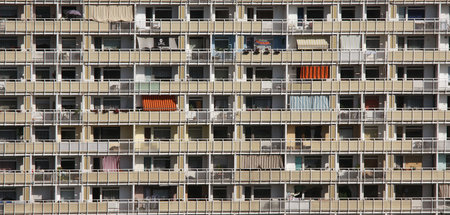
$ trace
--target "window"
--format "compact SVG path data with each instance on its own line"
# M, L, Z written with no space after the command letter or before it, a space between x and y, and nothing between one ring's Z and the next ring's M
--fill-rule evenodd
M324 8L322 7L308 7L306 10L306 19L309 20L320 20L324 19Z
M256 13L256 18L258 21L267 20L272 20L274 16L273 15L273 8L269 7L264 7L262 8L257 8Z
M340 73L341 79L351 79L355 78L355 71L354 67L341 67L340 69Z
M213 192L212 190L213 194L213 199L226 199L228 197L227 194L227 187L225 186L213 186Z
M50 98L48 97L36 97L35 100L36 109L42 110L43 109L48 109L52 108L50 106Z
M203 128L199 126L193 126L192 128L192 126L188 128L188 135L190 140L195 140L202 139L203 137Z
M271 197L271 190L270 188L262 187L254 187L253 196L256 199L267 199Z
M49 158L35 158L34 165L35 165L35 169L38 170L46 170L50 169L50 163Z
M34 39L36 39L35 43L36 47L37 50L48 49L52 48L51 47L51 37L47 36L38 36Z
M342 7L341 10L341 14L342 20L350 20L356 18L355 15L355 7Z
M364 130L364 134L366 139L374 139L378 138L378 127L365 127Z
M229 108L228 101L228 97L226 96L215 96L214 99L214 106L215 110L225 110Z
M424 68L422 67L408 67L407 69L406 76L407 74L407 79L423 79L424 77Z
M254 96L256 97L247 97L246 100L246 105L247 109L251 110L254 109L270 109L272 106L272 99L271 97L257 96L259 97Z
M75 169L75 158L61 158L61 168L64 170L71 170Z
M338 131L340 139L349 139L354 138L353 131L353 127L349 127L344 126L340 127L339 126L339 131Z
M17 109L17 98L13 97L0 97L0 110L8 110Z
M213 134L214 140L218 140L229 139L233 138L233 132L231 127L223 126L214 126L213 130Z
M155 19L168 19L173 18L172 15L172 8L168 7L156 7L155 10Z
M0 140L14 140L19 139L22 134L21 134L23 131L23 129L21 129L14 127L0 127Z
M407 37L407 48L410 49L423 49L424 47L424 38L423 36L420 36L416 37Z
M46 80L50 79L50 67L37 67L35 68L36 80Z
M120 37L113 37L107 38L109 37L104 37L103 40L103 49L107 50L111 50L120 49L121 47L121 41Z
M218 20L226 20L230 18L230 15L229 8L223 7L219 7L215 9L215 19Z
M272 68L256 68L255 71L255 80L271 80L273 76L272 72Z
M201 67L189 67L189 79L192 80L204 80L205 76L204 78L204 73L203 69L205 68Z
M103 109L120 109L121 106L120 97L107 97L103 98Z
M424 19L425 17L425 7L414 7L408 6L407 9L407 18L410 19Z
M215 76L215 80L228 80L230 78L229 75L228 67L216 67L214 70Z
M189 43L190 47L192 50L196 50L205 49L206 47L206 39L202 37L190 37L189 39Z
M4 5L6 6L0 6L0 18L19 18L18 15L18 10L17 6L13 6L7 5L9 6Z
M339 167L342 168L352 168L353 166L353 156L339 156Z
M1 189L0 190L0 200L2 201L6 201L17 200L17 197L16 192L14 188L10 189L12 188L3 188ZM1 14L1 10L0 12Z
M36 127L35 130L35 139L40 140L49 140L50 138L50 127Z
M17 70L17 68L15 67L1 67L0 70L0 80L7 80L18 79Z
M76 200L75 197L75 189L73 188L60 188L60 195L61 201L72 201Z
M17 168L17 162L15 158L9 158L3 157L5 158L0 158L0 171L16 170Z
M403 36L399 36L397 40L397 46L400 50L405 48L409 50L412 49L423 49L424 47L424 37L422 36L407 36L409 37Z
M105 67L107 68L103 68L103 79L106 80L120 80L121 76L121 72L119 67Z
M107 139L115 140L120 139L120 127L94 127L94 140L109 140Z
M255 126L253 127L245 127L244 130L245 138L248 139L265 139L272 138L272 130L270 126Z
M192 7L190 10L190 19L195 20L199 20L204 18L204 9L200 7L201 8L197 7Z
M36 18L52 18L51 13L51 7L49 6L36 6L35 8Z
M115 188L110 187L106 188L102 188L102 200L118 200L120 197L119 192L119 188Z
M340 108L343 109L350 109L358 107L354 104L354 97L352 96L340 96L339 99Z
M450 155L445 155L446 161L446 169L449 170L450 168Z
M225 51L231 49L232 44L230 44L230 42L229 37L221 37L217 36L214 41L215 43L215 50L218 51Z
M170 169L170 158L168 157L153 157L153 166L154 170L166 170Z
M61 139L66 140L75 140L76 138L76 129L74 128L61 128Z
M197 110L201 110L203 107L203 98L201 97L190 97L189 100L189 110L193 111Z
M418 126L407 126L409 127L405 127L405 138L408 139L422 138L423 136L422 134L423 128Z
M76 68L74 67L62 67L61 70L62 79L65 80L75 80L76 78Z
M305 156L304 159L304 164L306 169L317 168L321 168L321 157L319 156Z
M0 37L0 39L2 42L0 44L0 48L5 49L14 49L19 48L18 45L17 37Z
M380 74L379 69L378 67L372 67L368 66L367 68L366 66L366 79L376 79L380 78Z
M380 7L374 6L369 6L367 7L367 11L366 13L367 19L378 19L382 18L381 15L381 11Z
M77 38L73 37L64 37L66 38L61 38L62 48L64 50L70 50L79 48L77 46Z
M76 98L74 97L64 97L62 98L61 99L61 104L63 109L77 109L78 107L76 103Z
M203 160L201 156L192 156L188 157L188 164L189 170L202 169L203 167Z
M144 157L144 169L147 170L153 171L162 170L166 170L170 169L170 158L168 157Z
M248 21L253 21L254 19L254 8L247 8L247 17Z
M151 72L152 72L153 78L155 80L168 80L172 79L172 68L170 67L154 67Z
M147 22L148 20L152 20L153 18L153 8L151 7L146 7L145 10L146 8L146 13L145 11L146 17Z
M155 127L153 130L153 139L156 140L167 140L171 139L171 128L169 127Z
M378 36L367 36L366 39L366 49L379 49L380 47L380 37Z

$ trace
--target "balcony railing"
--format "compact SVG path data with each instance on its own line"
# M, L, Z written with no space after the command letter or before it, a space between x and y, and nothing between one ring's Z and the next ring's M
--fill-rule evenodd
M124 169L75 170L57 170L53 169L43 170L34 170L26 171L16 170L0 171L0 182L4 185L13 185L17 186L30 185L105 185L118 185L122 184L131 185L135 184L162 183L175 185L180 183L185 184L214 184L218 185L259 184L271 184L290 183L294 182L305 183L327 184L336 182L342 185L347 184L363 183L372 184L387 184L445 183L450 175L450 170L438 170L434 167L414 169L406 169L384 168L367 168L361 169L357 168L341 169L317 168L309 168L294 170L283 168L276 168L264 169L256 168L252 169L228 168L200 169L154 169L146 171L142 170Z
M44 213L52 208L58 207L60 213L170 213L182 213L190 214L196 212L210 212L214 213L233 212L270 212L285 213L312 212L318 213L343 212L403 212L414 213L444 211L448 210L450 204L447 199L443 198L424 197L401 199L396 200L390 199L373 199L369 200L359 199L343 199L339 200L323 199L288 199L277 197L266 199L258 199L245 201L228 199L198 199L192 198L187 201L168 199L136 200L126 199L121 199L98 202L82 201L84 202L57 202L53 200L46 200L38 202L22 201L9 201L0 203L3 209L2 212L8 214L13 212L16 214L30 213L37 214Z
M264 154L271 153L275 154L282 153L305 153L307 154L339 152L388 152L403 153L446 152L450 152L450 140L440 140L433 138L419 138L400 140L385 139L381 138L371 139L350 138L346 139L316 138L291 139L285 138L249 139L248 140L227 138L219 139L205 139L180 140L168 139L164 140L134 141L129 139L117 140L58 140L35 141L25 140L12 140L4 139L0 140L0 154L7 155L16 154L14 155L35 154L49 155L58 154L84 154L95 155L118 154L141 154L164 155L172 153L194 153L198 154L217 153L227 154L238 153L260 153Z
M197 94L214 93L271 94L300 93L304 92L315 93L327 93L374 92L385 93L389 92L408 93L427 93L440 92L445 93L450 92L450 87L447 79L408 79L390 80L381 78L377 79L369 79L363 80L355 78L353 79L292 79L288 80L280 79L252 81L226 80L152 80L148 81L124 79L99 81L79 80L61 80L51 79L45 80L27 81L23 79L5 80L0 80L0 93L7 95L11 94L16 95L25 95L29 93L39 94L86 93L97 95L108 94L137 94L148 95L149 93L168 94L170 95L182 93Z
M250 52L243 50L234 50L217 52L209 50L149 50L127 49L108 50L98 51L58 51L54 50L36 51L8 50L0 50L0 64L7 64L25 63L48 64L56 64L79 65L82 63L93 65L116 64L125 65L142 64L140 65L161 64L180 64L184 63L193 64L232 64L239 63L253 65L269 64L272 65L304 65L319 64L324 65L336 63L347 63L356 64L360 63L375 64L384 64L388 62L394 64L400 64L404 63L413 64L436 63L450 63L450 52L446 50L441 50L434 48L430 48L399 50L377 49L370 50L362 49L330 49L301 51L294 48L285 50L268 49L263 52ZM65 55L69 57L62 57Z
M152 20L141 20L129 22L102 22L92 21L85 19L58 19L54 18L42 19L28 19L26 20L17 18L0 21L0 32L33 32L37 33L46 32L94 33L121 34L130 34L137 33L141 34L156 33L185 33L189 32L204 33L238 33L242 34L263 33L272 34L279 33L312 33L355 32L372 32L377 33L400 32L434 33L450 31L448 20L441 20L437 18L414 19L408 20L368 19L355 18L350 20L328 19L300 20L273 19L261 20L238 20L233 18L224 20L201 19L195 20L184 20L176 18L172 19Z

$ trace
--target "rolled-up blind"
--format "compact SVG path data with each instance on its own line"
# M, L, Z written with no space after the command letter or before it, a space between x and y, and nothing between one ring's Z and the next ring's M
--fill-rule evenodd
M300 38L302 39L297 39L297 46L298 50L312 50L323 49L327 49L329 48L329 44L327 40L323 38Z
M133 21L134 15L133 10L133 6L129 5L90 5L85 7L88 9L87 18L90 19L101 22L116 22L120 21L129 22Z
M278 155L242 155L244 156L240 156L240 160L241 166L240 168L245 169L275 169L284 168L284 164L282 156Z

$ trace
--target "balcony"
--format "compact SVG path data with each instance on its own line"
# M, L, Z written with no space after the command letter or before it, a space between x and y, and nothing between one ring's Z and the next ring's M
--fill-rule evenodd
M157 80L149 82L142 82L130 80L124 80L95 82L72 80L71 81L65 80L62 81L50 80L27 82L19 80L10 80L0 81L0 87L4 85L3 92L7 94L25 94L29 93L40 94L49 94L70 93L77 94L81 93L100 94L127 94L134 93L138 94L159 93L163 94L186 93L192 94L211 93L236 93L275 94L305 92L327 92L331 93L344 92L400 92L421 93L430 92L447 91L447 82L445 82L445 87L438 86L438 79L395 80L380 79L368 80L358 80L360 79L346 80L327 79L321 80L305 80L288 81L282 80L254 81L243 82L233 81L201 81L189 80L185 81L177 80Z
M21 140L4 140L0 141L0 154L7 155L15 154L20 155L32 152L46 155L59 154L70 155L83 154L92 155L115 154L121 154L121 155L134 153L139 154L148 154L191 153L221 153L225 154L236 153L247 153L252 152L277 154L282 153L296 153L300 152L305 153L332 152L395 152L399 153L450 152L450 141L444 140L438 140L430 138L426 139L398 140L368 139L364 140L360 139L341 139L337 140L331 139L273 139L255 140L235 140L231 139L215 140L204 139L194 140L163 140L145 141L119 140L85 141L76 140L48 141L43 142L39 141L29 142Z
M269 34L278 33L323 33L346 32L386 33L397 32L416 32L433 34L439 32L448 32L450 29L447 21L433 18L429 18L422 20L412 20L390 21L384 19L376 20L370 20L356 19L343 21L339 20L332 21L328 20L313 20L303 21L279 19L258 21L218 20L213 21L209 20L195 20L188 21L177 19L157 21L108 22L99 22L82 19L50 19L37 19L29 21L18 19L11 19L0 22L0 29L4 32L15 32L22 33L26 32L43 33L71 33L75 32L82 33L116 33L121 34L144 33L186 33L190 32L201 33L230 33L237 32L247 34L255 33L258 34L264 33ZM141 24L146 27L140 28Z
M132 212L147 213L183 213L206 212L220 213L227 212L275 212L279 213L292 212L323 212L337 212L341 211L352 212L402 212L415 213L447 210L448 200L433 198L421 198L413 199L390 200L379 199L371 200L358 200L354 199L344 200L330 200L326 199L310 200L264 199L248 201L234 201L227 199L222 200L206 201L206 199L193 199L188 201L172 200L113 200L101 202L65 202L45 201L37 203L22 201L14 201L1 203L4 213L22 214L27 213L39 214L44 213L52 213L55 207L59 207L59 212L64 213L128 213Z
M398 63L420 64L429 63L446 63L450 62L450 51L440 51L436 49L421 49L398 51L391 51L384 49L373 50L353 49L326 49L319 51L277 50L268 50L261 52L250 52L246 50L239 52L237 50L217 52L213 51L195 51L173 50L165 51L161 50L157 51L148 51L129 49L131 50L123 49L122 50L100 51L42 51L30 52L18 50L4 50L0 51L0 62L6 65L20 63L57 64L78 65L82 63L88 63L93 65L114 64L123 64L125 65L137 63L142 64L177 64L181 63L200 64L209 64L240 63L260 65L261 64L295 64L314 63L323 64L342 63L357 64L363 62L369 64L382 64L388 62L393 64Z

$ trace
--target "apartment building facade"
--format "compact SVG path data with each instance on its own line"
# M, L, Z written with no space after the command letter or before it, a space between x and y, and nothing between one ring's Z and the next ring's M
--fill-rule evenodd
M450 75L450 1L390 0L335 1L321 0L65 0L1 0L0 8L0 214L327 214L449 214L450 200L450 119L449 105Z

